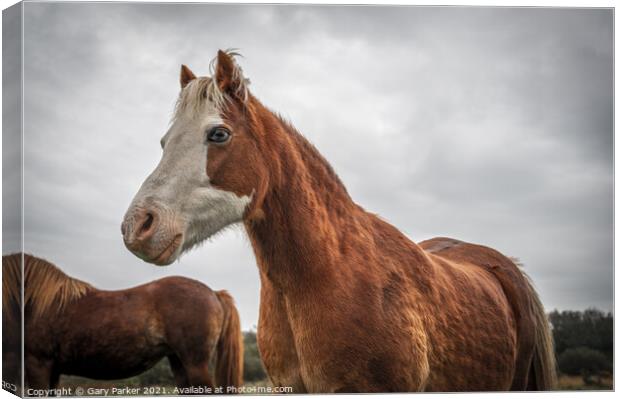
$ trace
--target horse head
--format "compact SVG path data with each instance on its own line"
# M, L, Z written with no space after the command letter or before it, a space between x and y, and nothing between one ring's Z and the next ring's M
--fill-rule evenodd
M170 127L161 140L163 154L159 164L143 183L125 215L121 228L126 247L137 256L148 262L160 265L168 265L186 251L230 225L240 222L258 208L265 191L267 176L266 160L261 151L263 139L257 127L260 123L255 110L261 106L248 91L248 82L235 60L235 53L220 51L212 64L212 76L198 77L185 65L181 66L180 80L181 90Z

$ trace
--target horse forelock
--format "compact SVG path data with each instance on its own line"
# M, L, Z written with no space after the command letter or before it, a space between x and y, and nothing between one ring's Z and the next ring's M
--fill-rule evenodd
M61 311L68 304L80 298L94 288L89 284L74 278L70 277L54 265L48 261L28 255L24 255L24 307L30 306L30 316L38 318L51 310ZM7 274L3 279L3 311L19 301L19 292L21 288L21 254L3 255L3 274Z
M224 94L218 87L214 80L210 77L201 77L193 80L184 88L181 91L176 104L173 119L177 119L186 114L189 113L191 117L198 116L204 112L207 105L214 107L219 111L224 109L228 100Z
M212 106L221 113L225 111L227 105L230 100L229 95L222 91L214 78L209 76L194 79L188 83L186 87L182 89L175 106L173 120L188 112L193 116L199 116L204 110L205 106ZM246 103L249 96L249 80L243 76L243 72L240 66L236 63L235 57L241 55L232 50L225 51L233 60L234 64L234 68L232 72L232 80L238 82L234 95ZM210 63L210 74L215 77L216 63L216 57Z

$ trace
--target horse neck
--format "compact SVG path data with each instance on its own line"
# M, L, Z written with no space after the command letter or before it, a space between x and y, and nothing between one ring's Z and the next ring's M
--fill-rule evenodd
M279 167L271 172L270 185L262 205L262 217L258 220L246 222L246 229L252 243L261 273L283 289L288 286L298 291L302 287L310 288L314 284L327 285L331 281L338 286L341 279L355 279L355 269L361 263L350 260L367 256L373 241L374 229L383 222L373 215L367 213L352 201L345 188L331 168L318 151L288 124L272 114L260 122L272 132L276 131L280 145L270 147L280 149L272 163Z

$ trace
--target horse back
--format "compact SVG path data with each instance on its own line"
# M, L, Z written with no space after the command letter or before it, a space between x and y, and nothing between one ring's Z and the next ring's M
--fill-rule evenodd
M515 374L511 389L525 389L527 385L527 380L536 338L536 323L529 286L526 278L517 265L509 258L494 249L449 238L439 237L428 240L419 243L419 246L429 254L446 260L457 266L468 267L474 266L482 269L493 275L500 285L513 313L517 329L517 346L518 350L516 362Z

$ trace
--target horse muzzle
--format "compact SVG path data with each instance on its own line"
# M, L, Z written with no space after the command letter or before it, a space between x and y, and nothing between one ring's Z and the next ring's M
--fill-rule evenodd
M181 230L171 214L155 207L133 206L127 213L121 225L121 230L125 245L133 254L147 262L161 266L168 265L176 259L183 242L183 234Z

